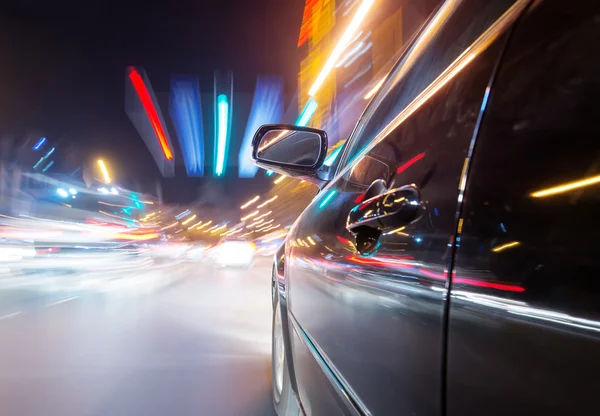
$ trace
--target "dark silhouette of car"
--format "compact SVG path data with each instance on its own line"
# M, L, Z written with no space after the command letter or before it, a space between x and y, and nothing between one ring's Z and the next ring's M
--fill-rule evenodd
M253 158L260 167L317 184L321 191L297 220L276 256L273 271L273 393L277 413L316 415L536 415L597 414L600 388L600 78L600 1L535 1L465 0L443 2L415 37L368 106L332 168L322 166L329 144L324 130L283 125L261 126L253 141Z

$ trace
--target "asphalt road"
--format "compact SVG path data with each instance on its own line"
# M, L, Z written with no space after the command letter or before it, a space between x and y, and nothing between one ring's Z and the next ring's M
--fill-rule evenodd
M112 416L159 415L272 415L270 354L271 346L270 261L264 258L252 269L214 269L198 263L183 263L156 270L109 279L105 276L26 276L13 279L0 276L0 413L4 416L57 415L108 415Z

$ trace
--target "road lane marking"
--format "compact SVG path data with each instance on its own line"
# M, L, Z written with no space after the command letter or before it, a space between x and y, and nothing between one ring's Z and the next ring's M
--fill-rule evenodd
M46 305L48 307L57 305L63 303L68 302L72 300L76 299L80 296L73 296L59 301L50 303Z

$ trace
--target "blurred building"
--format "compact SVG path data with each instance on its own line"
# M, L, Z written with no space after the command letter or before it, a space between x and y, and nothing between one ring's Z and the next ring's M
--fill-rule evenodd
M439 0L379 0L368 9L350 40L334 64L334 67L316 93L311 97L309 91L345 32L364 6L373 0L306 0L298 46L302 58L298 79L299 101L299 112L311 98L316 101L318 107L310 123L313 126L326 130L329 134L331 147L346 139L374 93L378 88L413 36L440 2Z

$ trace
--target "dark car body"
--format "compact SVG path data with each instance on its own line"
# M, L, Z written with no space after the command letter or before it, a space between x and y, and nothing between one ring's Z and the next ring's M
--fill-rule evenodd
M366 414L407 415L531 415L598 414L600 384L600 110L600 1L573 0L514 1L504 0L465 0L444 2L413 41L363 115L343 151L332 179L311 176L323 189L294 224L276 258L273 287L279 300L289 384L305 415ZM405 206L393 209L392 195L398 203L413 201L420 208L400 218ZM408 186L417 200L393 191ZM374 211L367 215L349 215L370 208Z

